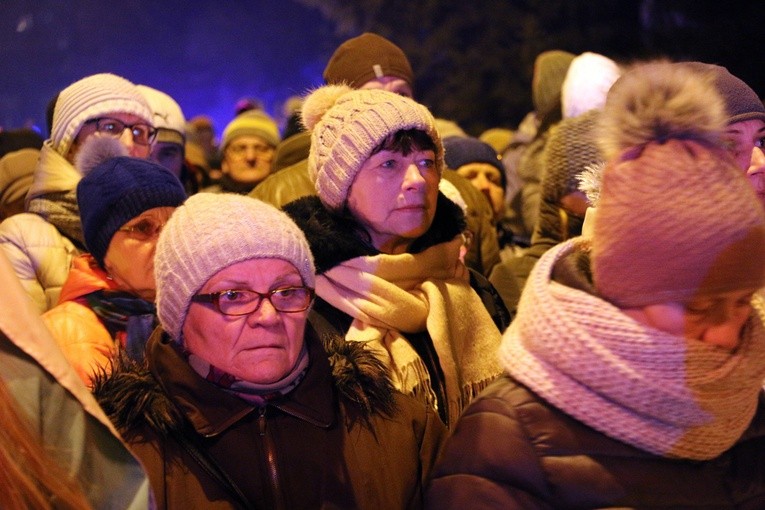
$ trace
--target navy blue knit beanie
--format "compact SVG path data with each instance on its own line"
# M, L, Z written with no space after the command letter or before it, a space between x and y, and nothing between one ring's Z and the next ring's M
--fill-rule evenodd
M472 163L486 163L491 165L498 169L501 176L503 190L506 186L506 177L505 170L501 162L501 158L492 146L476 138L470 137L452 136L444 139L443 142L445 153L445 162L447 167L455 171L464 165Z
M111 240L116 231L133 218L150 209L160 207L177 207L185 201L186 193L178 178L170 171L158 164L147 160L129 157L115 157L97 165L80 180L77 187L77 198L85 243L87 248L102 268L104 264L104 258Z

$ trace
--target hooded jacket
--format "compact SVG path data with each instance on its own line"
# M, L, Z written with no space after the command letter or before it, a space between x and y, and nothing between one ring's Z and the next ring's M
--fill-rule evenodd
M56 305L61 289L67 277L72 259L84 249L81 232L77 233L79 218L77 211L68 210L58 217L66 220L72 232L70 236L64 235L64 226L41 210L37 211L39 199L47 198L54 202L68 203L62 199L75 189L81 177L76 168L50 146L50 142L46 141L41 150L40 157L34 172L34 179L27 196L27 213L16 214L0 222L0 247L11 263L25 290L41 313Z
M123 365L116 367L110 378L98 382L95 391L100 403L147 469L159 508L244 508L283 509L338 508L376 509L421 508L422 490L446 433L437 416L421 404L393 390L381 364L362 348L324 336L325 349L310 325L304 335L310 358L307 374L294 390L258 408L202 379L188 364L168 336L158 327L147 346L147 365Z

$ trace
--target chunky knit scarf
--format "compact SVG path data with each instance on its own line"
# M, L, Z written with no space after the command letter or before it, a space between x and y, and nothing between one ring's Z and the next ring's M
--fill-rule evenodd
M765 372L765 304L759 296L753 300L754 312L744 327L742 343L734 353L703 343L668 334L638 323L607 302L594 295L552 281L551 274L557 262L575 252L589 249L586 241L576 238L552 249L542 257L531 274L521 299L516 319L504 335L500 355L507 372L554 406L606 435L657 455L696 460L713 459L731 447L746 429L754 415Z
M35 198L29 201L28 212L36 213L55 226L59 232L69 239L80 249L85 251L85 245L79 213L75 189L67 192L58 192Z
M457 258L462 240L458 237L449 242L438 244L416 254L362 256L345 261L317 277L317 294L333 306L354 318L346 337L347 341L365 342L374 353L391 367L395 388L437 406L426 366L403 334L427 331L432 339L445 380L449 423L453 423L470 400L502 371L496 357L501 335L478 297L469 285L469 274Z

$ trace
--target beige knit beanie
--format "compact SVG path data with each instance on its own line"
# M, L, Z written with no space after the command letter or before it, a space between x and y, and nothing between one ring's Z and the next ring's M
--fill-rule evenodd
M609 94L601 122L604 146L614 155L604 170L592 240L592 268L594 284L600 295L622 309L668 302L684 302L695 296L706 296L728 291L760 288L765 281L765 214L745 176L719 145L719 136L726 123L725 105L715 88L713 75L664 62L637 65L618 80Z
M416 129L426 132L436 145L436 164L440 174L443 164L443 146L432 115L426 107L410 99L394 93L382 90L355 90L343 85L329 85L314 90L305 100L301 113L304 126L312 132L308 168L309 174L314 182L317 193L323 204L330 210L340 210L345 206L350 188L359 170L374 150L389 136L401 130Z
M89 76L74 83L62 90L58 96L53 113L50 139L52 146L62 157L68 153L73 141L86 121L114 112L133 114L141 118L148 124L152 125L152 112L147 102L136 86L124 78L108 73L102 73Z
M236 263L252 259L275 258L287 261L297 269L305 285L313 288L315 284L315 272L312 254L304 234L286 214L270 205L253 198L236 194L199 193L190 197L183 205L177 208L163 229L157 242L155 258L155 277L157 284L157 309L159 319L165 331L176 341L182 341L181 334L191 299L210 278L223 269Z

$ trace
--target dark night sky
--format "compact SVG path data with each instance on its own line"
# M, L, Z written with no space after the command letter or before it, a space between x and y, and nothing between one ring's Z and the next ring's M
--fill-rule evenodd
M193 0L0 0L0 128L13 128L31 122L44 129L45 105L56 92L79 78L98 72L112 72L167 92L179 102L187 118L203 113L212 116L219 132L232 117L235 102L246 95L260 98L268 112L278 118L285 99L321 84L321 72L334 49L343 40L367 28L387 35L406 50L416 67L419 98L438 115L465 122L479 116L478 127L516 121L530 108L530 78L534 55L545 49L560 48L575 52L589 50L627 59L665 54L675 58L707 61L724 65L762 94L765 89L765 73L759 44L765 20L760 2L740 0L478 0L430 0L225 0L207 1ZM317 9L304 6L313 2L336 16L331 22ZM342 18L344 34L335 29Z
M120 2L81 0L66 2L51 0L28 1L0 0L0 60L3 71L0 75L0 126L13 129L31 120L44 129L44 113L47 102L57 91L84 76L99 72L111 72L167 92L179 102L187 118L204 113L213 117L219 130L231 119L235 102L246 95L259 98L271 114L278 115L285 99L320 84L323 66L340 40L332 33L332 27L315 11L288 0L224 1L197 3L186 0L127 0Z

